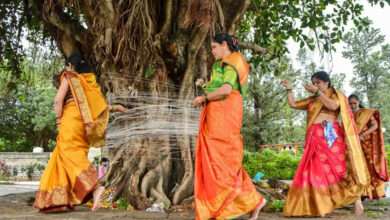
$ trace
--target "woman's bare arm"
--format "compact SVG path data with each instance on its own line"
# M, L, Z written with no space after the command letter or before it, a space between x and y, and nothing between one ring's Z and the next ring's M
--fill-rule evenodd
M69 89L69 84L65 77L63 79L56 94L54 102L54 106L56 118L58 118L62 116L63 105L64 103L64 99Z

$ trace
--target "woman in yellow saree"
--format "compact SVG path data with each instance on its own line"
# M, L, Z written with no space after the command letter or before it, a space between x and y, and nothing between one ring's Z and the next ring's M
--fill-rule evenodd
M288 102L291 107L296 109L307 110L307 125L305 150L289 191L284 205L283 214L286 216L323 216L329 213L334 209L355 203L355 213L358 217L363 214L363 207L361 203L360 197L363 191L368 187L370 177L364 159L363 153L358 138L353 116L346 98L343 93L332 87L331 87L329 75L324 70L316 73L311 77L312 85L305 85L305 89L315 95L303 100L296 102L293 97L291 84L287 81L282 80L282 85L287 89L288 97ZM343 126L341 127L337 119L340 114Z
M89 161L87 157L90 147L101 147L105 145L106 130L110 108L121 112L126 113L127 109L119 105L115 106L108 105L102 93L94 75L90 72L88 64L77 55L71 55L67 61L67 71L62 71L60 85L54 103L59 133L57 137L57 144L52 154L41 179L38 191L36 195L34 206L42 213L65 211L85 202L93 196L94 204L92 211L96 211L99 207L99 199L105 188L99 185L97 173L94 167Z
M378 199L382 198L386 195L384 187L384 182L389 182L388 167L383 136L380 112L377 110L364 108L361 104L358 96L352 93L348 98L354 117L361 144L371 178L371 189L365 192L361 198Z
M194 195L195 201L196 219L231 219L252 211L250 219L257 219L260 209L265 205L265 201L256 190L250 177L242 167L243 149L242 135L240 133L243 114L243 99L247 86L246 82L249 72L249 67L242 55L237 52L237 40L231 35L224 33L216 34L211 45L213 55L215 59L210 81L205 87L202 80L197 80L196 84L200 84L207 94L194 98L193 104L199 107L203 105L199 126L195 164Z

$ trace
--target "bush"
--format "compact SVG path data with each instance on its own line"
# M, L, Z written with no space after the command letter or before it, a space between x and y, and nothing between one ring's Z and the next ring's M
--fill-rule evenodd
M18 174L18 168L17 167L13 167L13 176L17 176Z
M282 154L278 154L274 151L269 149L264 149L261 153L257 152L251 152L244 150L243 159L243 167L253 179L257 172L262 172L265 179L271 178L280 179L293 179L294 176L300 161L300 158L295 159L290 155L288 151L283 152Z

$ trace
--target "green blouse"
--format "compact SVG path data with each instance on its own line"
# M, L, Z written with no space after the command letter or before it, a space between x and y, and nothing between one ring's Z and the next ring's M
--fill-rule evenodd
M223 85L227 83L231 85L233 90L241 91L240 90L240 86L238 80L238 75L236 71L232 66L228 65L226 65L222 68L220 65L220 60L218 60L218 61L214 63L212 72L209 83L208 82L207 86L202 89L208 92L212 92L216 90Z

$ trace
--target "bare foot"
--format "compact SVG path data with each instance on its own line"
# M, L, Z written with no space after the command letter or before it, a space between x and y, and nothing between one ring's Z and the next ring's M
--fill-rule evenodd
M253 211L252 212L250 218L247 220L256 220L258 217L260 210L266 205L266 201L263 197L263 200L259 206Z
M362 204L361 199L358 199L355 203L355 216L362 216L364 213L364 208Z
M101 186L96 189L95 190L93 193L93 197L94 203L92 209L91 207L91 211L97 211L100 207L101 205L100 200L102 196L105 191L105 188L102 186Z

